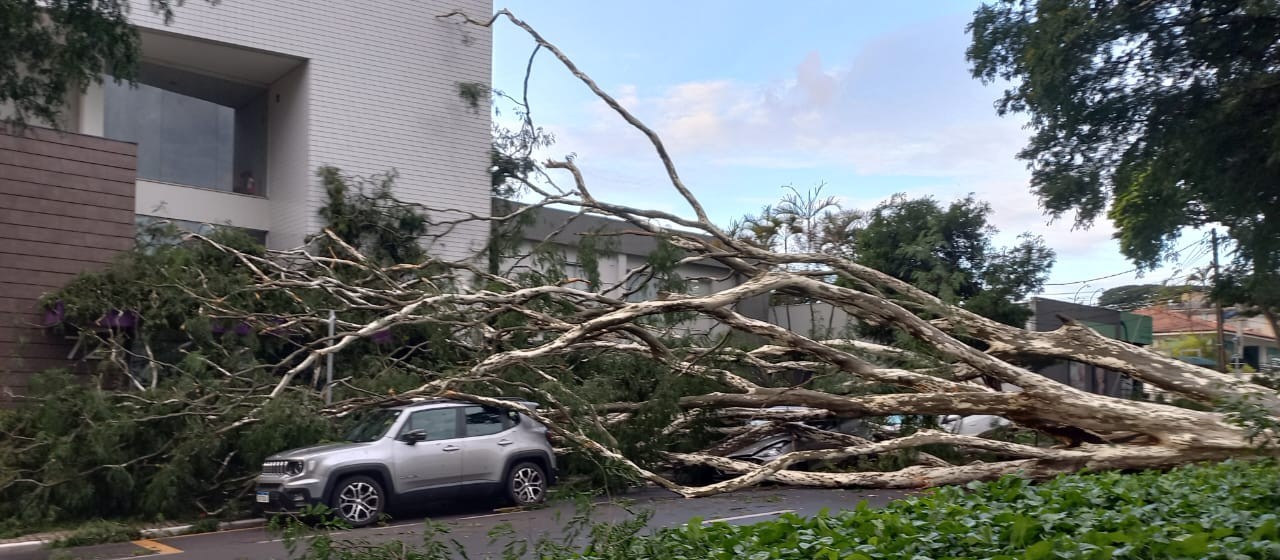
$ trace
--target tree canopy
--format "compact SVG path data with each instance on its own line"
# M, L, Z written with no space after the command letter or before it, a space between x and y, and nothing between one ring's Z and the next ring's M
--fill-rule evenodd
M1219 293L1240 303L1253 303L1273 310L1280 299L1280 150L1280 15L1280 3L1275 0L1174 0L1161 2L1065 0L998 0L979 7L969 27L973 39L967 53L976 79L1010 84L996 104L999 114L1026 113L1034 136L1019 155L1032 169L1031 185L1046 210L1055 217L1073 212L1078 225L1089 225L1103 213L1115 223L1122 252L1141 267L1153 267L1174 251L1173 243L1184 228L1224 224L1236 246L1228 275L1235 290Z
M747 216L732 228L741 238L785 252L812 252L839 255L912 284L950 303L962 304L975 313L1013 325L1022 325L1031 311L1017 302L1044 285L1056 255L1040 238L1024 234L1015 247L996 248L993 237L999 232L988 222L991 206L970 196L944 206L932 197L910 198L898 193L869 211L841 208L835 199L821 196L821 188L803 194L791 187L778 204L767 206L758 215Z
M1013 325L1022 325L1030 314L1029 309L1016 303L1043 285L1055 260L1054 251L1045 246L1041 238L1024 234L1015 247L995 248L993 237L999 232L987 222L991 206L968 196L944 207L931 197L910 199L902 195L896 195L870 211L865 226L856 234L855 261L913 284L947 302L962 304L972 312Z
M1168 300L1195 290L1192 286L1184 285L1141 284L1117 286L1106 290L1098 297L1098 306L1124 311L1127 311L1153 305L1163 300Z
M54 125L64 111L69 94L81 90L92 82L100 82L104 73L129 82L135 78L141 44L137 30L128 24L129 2L120 0L8 0L0 3L0 106L12 111L11 119L23 123L33 118ZM152 9L164 15L167 22L172 17L173 0L149 0Z

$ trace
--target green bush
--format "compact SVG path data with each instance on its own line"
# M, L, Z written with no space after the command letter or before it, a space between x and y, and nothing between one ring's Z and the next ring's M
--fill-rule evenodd
M120 393L102 390L67 373L47 372L34 377L29 401L0 415L0 533L18 533L42 527L101 517L149 520L194 516L204 508L229 516L236 507L245 507L248 485L268 454L321 441L334 434L332 422L316 413L320 402L304 394L288 393L258 409L243 396L243 388L229 382L178 380L147 391ZM251 413L256 420L232 429L225 429Z
M1280 557L1280 469L1275 462L1230 462L1181 468L1168 472L1072 474L1038 485L1013 477L961 487L947 487L874 510L862 502L854 510L809 518L787 515L773 521L740 527L719 523L706 526L697 518L687 525L643 536L650 516L643 511L619 523L591 523L591 510L580 509L555 536L532 538L505 525L489 533L495 542L507 542L501 557L586 560L772 560L906 560L982 558L1004 560L1078 559L1248 559ZM319 526L319 532L295 522L275 526L299 560L439 560L463 556L461 545L450 541L444 528L429 522L422 545L398 541L374 543L364 540L340 540L326 532L342 526Z
M1228 462L1220 465L1186 467L1163 473L1070 475L1039 485L1010 477L995 482L943 488L924 496L898 501L878 510L861 504L853 511L807 518L789 515L774 521L749 526L703 525L697 519L686 526L635 539L624 549L614 548L610 555L578 554L573 558L754 559L843 559L856 560L936 558L1048 559L1053 558L1092 559L1130 558L1137 559L1214 558L1235 559L1280 557L1280 472L1275 463Z

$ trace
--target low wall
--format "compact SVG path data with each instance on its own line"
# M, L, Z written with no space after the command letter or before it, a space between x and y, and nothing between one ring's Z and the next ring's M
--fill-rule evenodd
M39 297L62 286L79 273L100 268L121 251L130 249L134 242L136 145L129 143L33 127L20 130L0 125L0 404L11 402L11 396L25 393L31 374L50 368L85 366L68 359L73 343L43 330L44 312L38 308Z

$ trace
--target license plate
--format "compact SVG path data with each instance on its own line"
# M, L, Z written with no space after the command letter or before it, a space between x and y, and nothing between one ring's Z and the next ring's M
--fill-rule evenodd
M270 492L257 492L256 497L256 501L259 503L268 503L270 498Z

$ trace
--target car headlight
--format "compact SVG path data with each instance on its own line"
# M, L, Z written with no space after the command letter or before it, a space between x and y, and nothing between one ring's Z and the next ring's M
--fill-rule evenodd
M304 463L301 461L287 461L285 468L285 474L289 476L296 476L302 474L304 471Z

